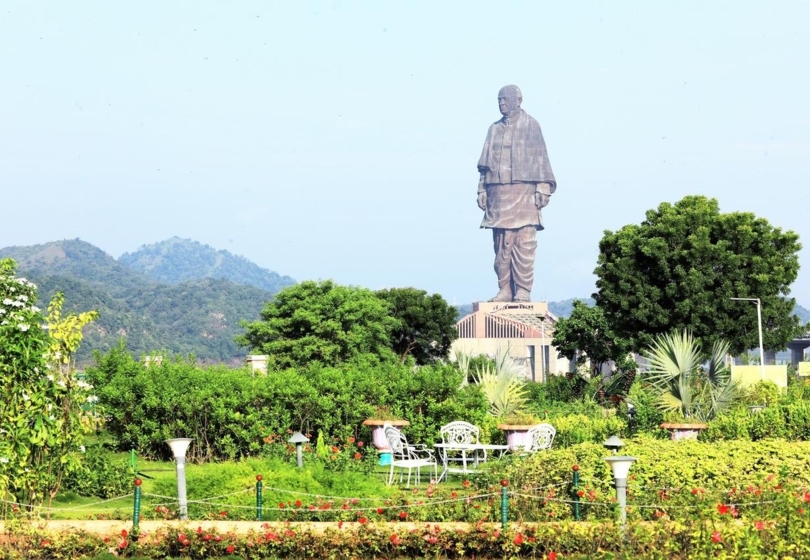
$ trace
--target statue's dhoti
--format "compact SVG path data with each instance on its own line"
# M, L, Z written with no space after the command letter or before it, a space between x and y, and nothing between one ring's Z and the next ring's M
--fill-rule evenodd
M529 301L533 282L534 265L536 249L536 230L543 229L541 212L536 206L535 199L536 183L511 183L507 184L486 184L486 209L481 227L492 229L495 258L494 268L498 279L499 292L492 301Z

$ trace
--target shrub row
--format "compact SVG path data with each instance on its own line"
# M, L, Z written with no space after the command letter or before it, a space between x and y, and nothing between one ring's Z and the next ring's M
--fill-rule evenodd
M810 542L804 537L810 530L810 516L805 514L789 520L777 519L751 523L722 522L690 524L663 521L630 523L625 535L612 523L566 522L511 526L505 531L493 524L479 524L468 529L443 527L439 525L359 524L317 531L306 527L266 525L246 535L219 532L215 528L191 525L181 528L167 527L135 540L127 532L104 537L78 532L49 533L27 527L17 528L0 554L9 559L82 558L115 558L106 551L113 550L120 556L156 559L171 558L237 558L248 559L289 558L407 558L411 557L452 558L500 558L525 557L554 559L561 558L651 558L655 559L736 558L806 558L810 553Z
M97 359L99 364L86 373L98 392L99 404L107 418L106 427L122 450L134 449L142 456L149 458L168 458L169 452L164 440L176 437L189 437L194 439L188 455L192 460L231 459L258 455L275 447L266 444L287 440L291 431L299 430L313 438L320 433L328 441L352 436L369 441L369 430L360 424L379 406L389 406L392 412L410 421L408 434L413 440L430 444L438 437L440 426L454 420L464 420L477 424L482 423L487 407L484 397L476 387L459 388L462 375L455 367L440 364L415 368L405 365L361 361L336 367L312 366L306 369L277 371L265 376L253 374L246 369L232 369L220 366L205 368L186 360L164 360L161 364L145 366L120 347Z

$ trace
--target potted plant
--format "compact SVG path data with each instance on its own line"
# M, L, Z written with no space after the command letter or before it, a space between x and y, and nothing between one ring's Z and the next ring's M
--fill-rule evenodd
M362 422L362 424L371 427L373 443L380 453L380 465L386 465L390 464L391 453L384 432L384 425L390 425L396 427L410 426L410 422L401 418L397 415L392 413L389 406L378 406L370 417Z
M517 411L502 418L502 422L496 427L506 432L507 444L512 452L527 448L531 445L529 430L533 427L541 423L541 419L530 413Z
M644 377L656 395L658 408L671 416L674 421L661 423L661 427L670 431L671 439L696 439L700 431L708 427L706 422L730 408L740 396L740 391L736 383L731 380L730 370L725 360L729 347L728 343L721 341L715 342L708 358L708 367L702 365L706 359L699 344L688 331L658 336L646 355L650 365Z

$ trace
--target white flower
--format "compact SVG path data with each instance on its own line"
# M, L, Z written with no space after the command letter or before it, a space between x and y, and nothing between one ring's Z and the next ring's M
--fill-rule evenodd
M34 313L37 313L41 311L40 307L32 306L31 309Z
M47 377L49 381L53 382L55 380L53 375L49 374L48 373Z
M9 459L6 457L0 457L0 463L9 463Z
M6 312L6 310L2 308L0 308L0 314L5 314Z
M3 300L3 304L6 305L11 305L13 303L11 299L7 298Z
M22 395L23 400L26 401L30 400L30 398L27 394L23 392Z
M25 324L18 324L18 328L22 331L24 332L30 329L29 325Z
M85 453L86 451L86 449L84 445L81 445L80 447L80 451L81 453Z

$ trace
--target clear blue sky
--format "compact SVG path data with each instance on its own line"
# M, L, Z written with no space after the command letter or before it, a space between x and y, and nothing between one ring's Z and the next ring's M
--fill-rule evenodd
M534 300L590 296L601 233L644 220L644 211L695 193L718 198L722 211L750 211L802 236L802 271L792 291L800 303L810 307L810 2L448 2L332 2L207 1L80 2L3 0L0 15L0 246L27 245L78 236L115 256L176 235L230 251L294 279L326 279L373 288L414 286L462 304L495 294L490 232L478 228L482 216L476 205L477 161L488 125L499 117L496 99L498 88L511 82L522 87L525 109L541 122L559 187L545 214L547 230L540 233Z

